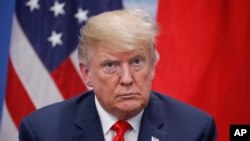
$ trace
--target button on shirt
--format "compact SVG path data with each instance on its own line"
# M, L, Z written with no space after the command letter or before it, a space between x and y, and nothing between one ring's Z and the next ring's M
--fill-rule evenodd
M104 136L105 140L106 141L112 141L112 140L115 135L115 131L111 130L111 128L118 120L118 119L103 109L103 108L100 104L98 100L95 95L95 102L97 109L97 111L99 115L102 126ZM138 139L139 131L142 115L144 110L142 110L139 114L132 118L126 121L132 126L133 129L126 132L124 136L125 141L137 141Z

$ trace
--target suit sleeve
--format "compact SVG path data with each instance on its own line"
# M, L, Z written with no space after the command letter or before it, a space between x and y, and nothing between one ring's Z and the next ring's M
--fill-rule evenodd
M32 134L32 130L26 118L24 119L23 120L20 125L19 132L19 141L36 141L33 132Z
M206 128L202 141L216 141L217 137L217 135L215 123L213 118L211 117L210 117L207 125Z

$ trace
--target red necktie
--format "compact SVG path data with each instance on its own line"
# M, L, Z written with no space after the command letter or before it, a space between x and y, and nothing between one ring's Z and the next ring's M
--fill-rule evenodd
M126 131L131 129L132 128L129 123L128 123L125 121L120 120L118 121L110 128L116 132L116 135L113 139L113 141L124 141L124 135Z

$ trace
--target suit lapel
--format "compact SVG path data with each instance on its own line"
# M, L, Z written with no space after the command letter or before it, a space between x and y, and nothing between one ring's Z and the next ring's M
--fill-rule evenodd
M80 103L78 108L75 122L75 126L73 130L73 141L104 141L104 137L102 129L101 124L96 108L94 100L94 95L92 91L91 90L91 94L84 99L83 101L79 102ZM90 92L86 93L89 94Z
M73 141L104 141L104 138L101 126L96 123L93 123L91 124L84 129L80 130L73 135Z
M163 113L164 112L160 103L154 94L152 93L148 104L144 111L144 113L142 119L141 124L138 141L167 141L167 134L165 131L167 130L162 130L166 127L166 123L165 123Z

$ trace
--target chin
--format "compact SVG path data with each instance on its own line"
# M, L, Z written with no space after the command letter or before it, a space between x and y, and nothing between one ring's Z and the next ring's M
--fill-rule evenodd
M143 106L147 104L140 104L137 102L138 103L131 102L133 103L127 103L120 106L122 107L119 108L121 112L128 113L138 113L146 106Z

